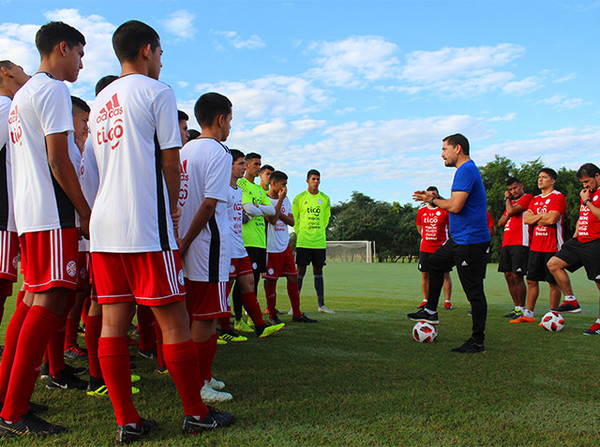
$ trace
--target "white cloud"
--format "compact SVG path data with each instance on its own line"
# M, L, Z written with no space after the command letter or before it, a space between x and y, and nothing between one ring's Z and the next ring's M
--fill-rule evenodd
M569 74L560 78L554 80L555 83L561 83L570 81L576 78L577 76L577 74L573 72Z
M178 81L177 83L179 87L184 88L188 87L189 83L190 82L184 81Z
M167 31L174 35L181 40L185 40L192 39L196 32L193 22L194 22L195 15L185 10L181 10L170 13L163 22L163 24Z
M555 95L551 97L540 101L538 103L550 106L557 110L570 110L581 106L585 104L589 104L589 102L585 102L582 98L569 98L565 96L561 95Z
M215 34L220 35L225 37L234 48L239 49L252 49L261 48L266 45L258 35L251 35L248 39L243 39L237 32L233 31L214 31Z
M503 88L503 91L508 94L518 95L522 95L530 93L543 87L541 80L536 78L532 76L524 79L520 81L515 81L507 83Z
M34 39L39 26L35 25L22 25L11 23L4 23L0 25L0 48L2 48L2 58L10 60L15 63L22 66L27 73L33 73L39 67L39 56L34 43Z
M516 118L516 113L512 112L514 113L506 113L508 114L502 116L498 116L487 119L488 122L507 122L512 121Z

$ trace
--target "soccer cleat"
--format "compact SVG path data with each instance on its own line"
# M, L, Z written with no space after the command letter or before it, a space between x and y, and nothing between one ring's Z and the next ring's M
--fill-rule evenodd
M221 381L216 380L214 377L211 377L211 380L204 384L206 385L214 390L219 391L223 390L225 387L225 383Z
M453 310L453 309L452 305L450 301L445 301L444 306L445 310Z
M279 323L281 324L270 325L268 326L266 325L259 327L256 328L256 333L258 338L265 338L271 335L282 330L285 325L284 323Z
M220 345L226 345L227 343L227 341L223 340L218 338L217 340L217 344Z
M85 393L89 396L101 397L108 396L108 390L104 383L103 379L96 379L90 376L90 382ZM132 395L140 392L140 389L132 386L131 389Z
M439 324L438 311L431 314L424 309L423 309L413 313L408 314L407 317L412 321L423 321L432 324Z
M203 419L199 420L191 416L185 416L183 423L183 433L193 434L221 427L226 427L232 424L234 420L234 414L227 412L218 412L210 408L209 407L209 412Z
M46 387L50 389L77 389L84 390L88 387L88 382L82 380L75 375L69 372L66 369L61 372L59 376L55 378L50 374L48 377Z
M117 441L122 444L126 444L134 442L139 440L142 435L148 432L154 428L158 425L156 421L148 419L141 418L138 427L132 427L128 425L122 426L117 426L117 433L116 437Z
M533 323L535 322L535 318L533 317L527 317L523 315L521 316L509 321L509 323Z
M73 360L87 360L88 356L87 351L83 349L76 345L69 347L68 349L64 351L64 357Z
M49 366L47 363L43 363L41 367L40 373L40 377L39 378L43 379L47 379L49 375Z
M519 317L523 315L524 313L522 310L515 307L511 312L502 316L503 318L507 318L514 319Z
M156 357L156 352L153 348L152 350L145 351L139 350L138 353L141 357L148 359L155 359Z
M36 414L44 412L48 410L49 409L47 405L35 403L31 401L29 403L29 412Z
M273 317L269 317L269 321L272 325L276 325L284 323L279 319L280 318L276 315Z
M206 403L212 403L227 402L233 400L233 396L229 393L215 390L206 384L201 388L201 396L202 400Z
M292 318L292 322L303 323L315 323L318 321L317 320L309 318L303 312L300 317L294 317Z
M7 424L4 419L0 418L0 437L5 436L45 435L59 434L68 430L66 428L58 425L52 424L36 416L29 412L23 416L20 420L11 424Z
M131 382L133 383L137 382L141 380L141 376L133 374L131 374Z
M68 373L72 374L76 376L79 376L85 373L86 372L86 368L84 367L73 367L67 364L65 364L65 371L70 372Z
M600 335L600 323L595 322L591 327L583 332L584 335Z
M451 349L452 352L463 353L476 353L485 352L484 343L477 343L472 339L468 339L461 347Z
M243 342L248 340L248 338L239 334L238 334L232 330L225 330L221 329L219 332L219 338L226 341L237 342Z
M165 375L169 374L169 372L166 366L158 366L155 370L156 373Z
M327 307L328 306L323 305L318 307L318 312L330 314L335 314L335 311L332 310Z
M418 307L417 305L417 309L422 309L426 306L427 302L427 300L423 300L421 304Z
M566 301L561 305L555 308L550 309L552 312L563 313L579 313L581 312L581 308L577 301L576 300L574 301Z
M234 328L236 331L243 332L254 332L254 330L242 319L238 320L236 320L234 324Z

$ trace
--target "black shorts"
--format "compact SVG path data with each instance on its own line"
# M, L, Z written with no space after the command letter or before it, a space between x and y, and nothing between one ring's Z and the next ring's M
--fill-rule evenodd
M567 270L572 272L584 265L588 279L593 281L600 282L600 239L598 239L584 243L579 242L577 239L573 238L564 243L560 251L554 255L568 264Z
M529 248L521 245L510 245L501 247L498 270L500 272L511 272L520 275L527 275L527 270L529 254Z
M312 263L313 266L322 266L326 265L326 249L313 249L309 248L297 247L296 250L296 264L299 266L306 266Z
M418 267L419 271L424 272L429 272L429 267L428 260L433 254L434 253L430 253L421 251L419 253L419 263ZM445 266L443 269L444 272L450 272L452 269L452 267Z
M547 267L548 261L556 254L551 252L550 253L542 252L530 251L527 268L527 280L536 281L544 281L552 284L556 284L556 280Z
M250 247L246 247L247 252L252 264L253 271L256 272L262 273L266 272L266 248Z

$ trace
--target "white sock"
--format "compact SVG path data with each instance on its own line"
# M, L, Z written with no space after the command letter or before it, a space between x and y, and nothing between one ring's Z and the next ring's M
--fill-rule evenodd
M424 309L428 314L432 315L436 313L436 312L431 310L427 308L424 308Z
M600 318L598 318L595 323L600 324Z
M524 316L529 318L533 318L534 316L534 311L532 310L525 310L524 312Z
M525 307L521 306L515 306L515 309L520 311L523 312L526 310Z
M576 301L576 297L573 295L568 295L570 296L565 296L565 301Z
M450 299L446 299L445 302L445 303L449 303L452 301Z

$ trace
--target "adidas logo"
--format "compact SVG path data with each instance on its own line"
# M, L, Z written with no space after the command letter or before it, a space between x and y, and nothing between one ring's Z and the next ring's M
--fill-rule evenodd
M517 272L522 272L522 270L523 269L519 268L518 267Z
M468 263L465 261L464 260L461 264L461 266L464 266L462 267L467 266L468 266Z
M96 120L98 124L99 123L106 120L117 116L123 114L123 109L120 105L117 94L115 93L102 109L98 112L98 116Z
M596 276L595 280L600 280L600 275L599 275L597 276Z

